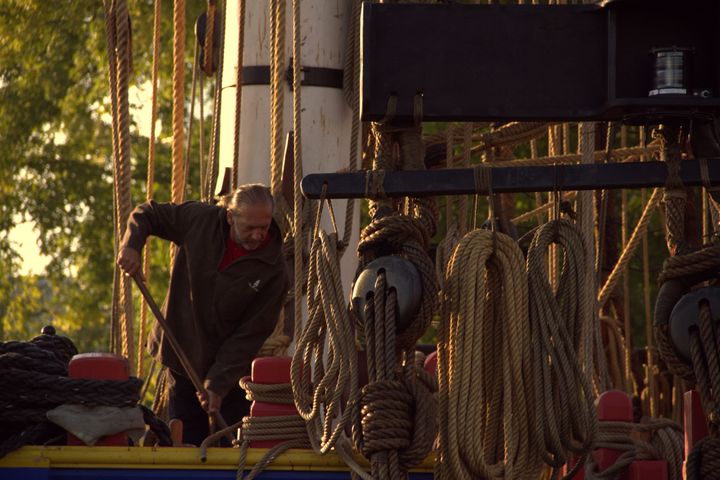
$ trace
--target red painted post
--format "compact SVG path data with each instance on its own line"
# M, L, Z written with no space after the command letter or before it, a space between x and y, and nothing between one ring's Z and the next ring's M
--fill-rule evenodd
M428 355L425 359L424 364L424 370L428 373L432 375L437 375L437 366L438 362L437 355L437 351L434 351Z
M597 401L598 421L614 421L633 422L632 400L623 392L618 390L613 390L602 393ZM668 474L667 460L635 460L624 473L619 476L619 480L642 480L646 479L661 480L667 480ZM621 455L622 451L604 448L599 448L592 453L593 457L598 467L598 471L601 472L613 465Z
M124 357L110 353L86 353L73 356L69 364L68 373L69 378L81 379L104 380L113 380L124 381L129 379L129 366L127 361ZM110 435L101 438L94 444L98 446L128 446L128 438L125 433L121 432L116 434ZM68 437L67 441L68 445L85 445L82 441L72 434L68 433Z
M698 390L690 390L684 393L683 398L684 428L684 435L685 459L687 460L691 451L698 442L709 435L707 420L702 405ZM685 462L684 461L683 472L683 477L686 478Z
M596 402L599 421L615 421L632 422L633 418L632 404L630 399L624 392L617 390L610 390L600 395ZM599 448L592 453L594 459L598 467L598 471L601 472L613 465L623 452L617 450L604 448ZM625 474L620 477L621 480L628 479Z
M254 383L268 385L271 384L289 384L291 381L291 357L259 357L252 361L250 382ZM290 416L299 415L294 404L280 404L268 402L263 402L253 401L250 411L250 417L285 416ZM250 442L250 447L255 448L270 448L283 442L283 440L264 440Z

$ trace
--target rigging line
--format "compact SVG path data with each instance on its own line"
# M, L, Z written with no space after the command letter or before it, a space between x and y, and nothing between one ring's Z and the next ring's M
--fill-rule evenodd
M208 171L206 178L206 188L204 201L211 202L214 195L215 187L217 182L219 165L218 153L220 132L220 121L222 98L221 90L224 65L224 47L226 1L224 0L218 7L219 19L219 34L220 44L218 60L218 67L216 72L215 83L213 113L213 123L210 150L207 161Z
M188 184L192 142L192 137L194 122L194 114L196 99L196 89L199 66L199 44L196 39L193 57L193 63L191 87L190 108L187 131L187 135L185 151L185 156L183 180L183 190L182 199L186 198Z
M173 62L172 85L172 169L171 188L171 202L176 203L182 203L183 197L184 157L183 159L184 138L185 64L185 42L186 16L185 0L173 0Z
M151 88L151 116L150 133L148 141L148 160L146 190L146 201L153 199L155 165L156 139L157 99L159 60L159 46L161 11L161 0L155 0L154 11L153 30ZM141 305L138 340L137 344L142 347L137 349L137 360L136 371L139 378L143 377L144 364L143 359L144 350L142 346L144 342L148 308L147 303L143 297ZM143 276L148 282L150 277L150 262L151 242L147 241L143 251Z
M232 172L232 181L231 183L233 192L237 188L239 179L240 136L242 99L243 81L243 68L245 24L245 13L246 9L245 0L238 0L238 28L237 61L235 91L235 115Z
M303 270L303 231L302 216L303 203L300 185L303 173L302 149L301 94L302 90L301 81L302 61L301 52L301 41L300 0L293 0L293 133L293 245L294 275L294 340L298 340L302 330L302 289L305 276Z

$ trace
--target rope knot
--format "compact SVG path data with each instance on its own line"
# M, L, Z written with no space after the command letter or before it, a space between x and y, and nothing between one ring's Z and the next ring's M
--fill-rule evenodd
M368 458L374 453L385 450L404 450L411 446L413 427L412 413L414 409L413 397L406 387L404 382L396 380L384 380L370 383L363 388L361 394L361 419L363 439L362 452Z

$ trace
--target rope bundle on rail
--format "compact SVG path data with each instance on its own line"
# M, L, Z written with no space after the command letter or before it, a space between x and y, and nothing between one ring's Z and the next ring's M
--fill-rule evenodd
M67 363L77 351L71 341L66 338L47 335L43 335L28 342L8 342L0 343L0 365L4 374L0 377L0 459L10 452L27 444L48 442L63 434L64 430L48 421L44 413L58 404L51 399L46 400L42 390L38 388L35 379L39 376L46 378L64 378L67 373ZM17 386L23 387L21 393L16 392Z
M586 267L586 250L581 233L574 224L566 220L554 220L538 228L528 251L527 262L529 289L529 306L534 396L537 410L535 430L545 463L557 470L569 461L568 451L580 456L586 456L593 447L597 430L597 418L593 404L592 365L584 365L582 354L592 350L593 337L590 329L595 327L588 319L593 307L582 303L582 291L592 287L592 274ZM562 270L556 292L551 287L548 280L547 252L552 243L560 244L564 251Z
M666 419L655 419L645 423L635 423L616 421L606 421L600 422L597 447L617 450L623 452L613 465L601 472L597 472L597 465L592 457L589 458L585 471L585 479L590 480L614 479L627 470L631 463L636 460L666 460L668 465L668 480L682 480L683 446L684 439L681 426L672 420ZM700 477L704 479L711 477Z
M290 448L311 448L311 445L305 421L299 414L277 416L255 417L247 416L242 419L241 426L241 455L238 470L238 479L251 480L264 470L276 458ZM247 400L280 404L294 404L292 384L260 384L251 382L247 376L240 380L240 385L246 392ZM284 440L267 451L260 461L255 464L250 472L246 477L242 476L246 461L248 449L251 441L266 441L269 440Z
M0 378L0 458L11 451L28 444L41 444L54 439L64 440L65 431L47 420L46 412L63 404L74 404L92 407L97 406L130 407L135 406L139 400L142 380L131 376L127 381L67 378L68 363L77 350L71 341L65 337L50 335L41 335L28 342L10 342L0 343L0 364L3 374ZM148 410L142 407L145 424L149 424L163 446L171 444L167 427Z

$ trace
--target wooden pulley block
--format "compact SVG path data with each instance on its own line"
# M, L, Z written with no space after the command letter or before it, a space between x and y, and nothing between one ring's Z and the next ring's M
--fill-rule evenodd
M414 264L405 258L397 255L391 255L378 258L369 263L356 279L352 290L352 305L354 310L361 319L365 322L365 305L370 296L375 295L376 281L381 272L385 273L388 291L392 289L396 290L397 298L396 327L398 333L402 332L410 323L417 313L421 302L422 292L422 282L418 271Z
M679 357L689 362L691 361L690 346L690 333L693 328L699 329L700 317L700 305L704 300L709 304L713 319L716 323L720 318L720 287L715 286L698 289L682 296L673 309L670 316L669 327L670 339Z

